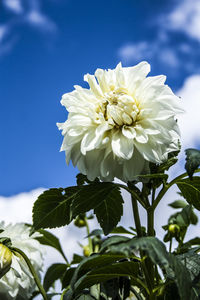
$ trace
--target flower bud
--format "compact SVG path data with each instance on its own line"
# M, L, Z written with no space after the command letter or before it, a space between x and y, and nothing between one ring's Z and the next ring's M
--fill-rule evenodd
M90 254L90 250L88 245L87 245L83 247L83 253L85 257L88 257Z
M79 216L75 219L74 224L74 225L80 228L86 226L86 222L85 221L82 217Z
M0 278L4 276L9 270L12 262L12 253L10 249L6 246L4 244L0 243Z
M177 236L180 231L180 227L176 224L170 224L168 228L169 233L170 231L171 236Z

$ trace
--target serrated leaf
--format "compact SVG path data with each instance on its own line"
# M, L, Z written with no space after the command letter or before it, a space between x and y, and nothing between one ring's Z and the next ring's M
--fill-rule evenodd
M51 189L46 191L40 195L34 204L33 209L33 226L35 230L43 228L53 228L63 226L70 223L71 219L70 205L73 199L76 195L78 190L77 187L71 187L64 189L61 188L57 189Z
M109 234L116 226L120 220L123 213L123 202L124 202L120 192L119 188L115 186L104 198L100 205L98 205L94 210L94 214L95 212L98 221L103 230L105 235Z
M67 268L67 265L65 264L58 263L51 265L48 269L45 275L44 280L44 288L47 292L49 289L53 284L56 280L61 279L65 272Z
M114 228L111 233L114 234L127 234L134 235L136 234L126 229L122 226L117 226L119 227Z
M190 148L185 150L186 154L186 162L185 167L188 174L191 180L195 170L200 166L200 150Z
M71 285L71 289L67 292L66 297L67 295L66 299L70 300L75 298L74 297L75 293L78 293L87 287L87 288L94 285L95 284L109 280L115 278L123 276L129 276L135 278L137 277L139 271L139 267L138 263L130 261L127 261L123 262L119 262L111 264L108 264L103 267L96 268L88 272L83 274L79 279L74 282L74 285Z
M176 209L181 208L183 208L188 205L187 204L184 200L177 200L173 202L167 205L169 205L169 206Z
M75 217L80 214L84 213L101 205L102 201L106 201L114 196L116 192L117 197L118 195L119 187L113 183L103 182L95 183L97 182L87 185L81 186L78 193L76 197L73 201L71 208L72 208L72 213L73 217ZM117 205L117 200L115 204Z
M78 267L77 267L75 271L72 279L70 283L71 286L73 287L78 279L82 274L84 274L94 268L97 268L102 266L104 265L108 266L107 265L113 262L115 262L123 258L124 258L124 256L123 254L117 255L104 254L102 255L98 254L94 254L82 260Z
M163 269L164 269L169 273L171 268L173 270L173 274L172 278L176 283L182 300L187 300L189 299L188 295L190 295L190 287L191 281L187 270L174 256L170 256L166 249L164 244L155 237L146 237L136 238L136 237L128 241L117 244L112 243L108 244L107 249L108 253L119 254L123 254L128 257L129 257L136 251L142 250L151 259L153 263L159 265ZM105 246L104 249L105 252Z
M66 257L63 251L58 238L54 235L48 231L44 230L45 229L41 229L37 231L43 235L39 237L34 238L37 239L41 244L45 245L50 246L58 250L65 260L67 261Z
M96 229L91 232L90 233L87 237L86 235L86 238L94 236L99 236L103 234L103 231L100 229Z
M172 280L174 280L177 286L181 300L186 300L190 299L191 293L191 284L192 284L189 272L182 262L176 257L175 256L171 254L170 257L170 267L173 271L173 273L172 278L170 273L169 277L170 276ZM170 268L166 269L168 275L169 273L169 269Z
M189 204L191 204L198 210L200 210L200 177L193 177L193 179L192 181L189 179L188 178L180 180L181 181L176 182L177 185L181 192L183 196Z

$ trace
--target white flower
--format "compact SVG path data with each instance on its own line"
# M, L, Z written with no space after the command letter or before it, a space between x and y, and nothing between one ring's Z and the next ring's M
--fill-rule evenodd
M169 152L174 151L178 149L179 131L175 118L176 114L183 111L179 108L179 98L175 96L170 88L164 84L166 77L162 75L160 76L146 77L150 70L149 63L143 62L133 67L123 68L119 63L115 70L107 70L97 69L94 75L85 75L84 80L88 82L90 89L86 89L79 86L75 86L75 90L70 93L64 94L60 103L65 106L69 113L68 120L64 123L57 124L64 137L63 143L61 149L66 152L66 163L72 160L73 166L77 165L78 169L87 176L89 180L93 180L98 176L104 181L111 181L116 177L124 181L131 181L137 175L148 172L148 168L149 162L160 163L166 160Z
M33 292L36 288L35 282L31 274L25 261L20 255L12 253L12 261L10 270L0 279L0 299L12 300L19 296L23 299L29 299ZM34 238L41 235L39 233L35 233L29 237L30 232L30 228L24 224L20 223L13 225L11 224L6 227L3 221L0 225L0 229L3 229L4 231L0 233L0 238L7 237L11 239L12 246L20 249L27 255L31 262L34 268L38 274L38 276L43 264L43 252L42 245Z

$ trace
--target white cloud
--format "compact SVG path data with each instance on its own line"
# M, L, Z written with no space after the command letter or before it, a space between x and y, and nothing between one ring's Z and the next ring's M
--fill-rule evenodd
M180 1L175 8L167 17L167 18L164 17L163 23L166 28L173 30L178 30L184 32L190 36L191 37L196 39L200 41L200 1L198 0L183 0L185 1Z
M41 32L45 32L48 31L48 33L55 34L57 31L57 26L54 21L43 12L41 7L42 1L38 0L30 0L27 2L23 0L3 0L2 4L4 9L8 9L14 13L10 14L6 22L0 24L0 56L7 54L12 50L15 45L17 40L15 36L20 36L20 29L29 24L31 27L36 29ZM6 37L9 30L9 39Z
M122 61L126 64L133 63L137 63L141 61L142 60L150 60L154 59L159 61L160 63L165 64L169 67L174 68L180 67L179 66L179 59L176 52L171 48L169 48L166 44L166 40L164 39L163 41L163 36L160 36L158 40L155 40L148 43L144 41L136 43L130 43L126 44L119 49L118 51L118 55Z
M4 6L13 12L17 14L19 14L23 12L22 1L20 0L3 0L3 4L6 5Z
M46 31L46 30L52 32L57 30L57 28L54 22L52 21L46 16L39 11L35 10L31 10L30 13L27 14L26 17L25 17L28 22L32 25Z

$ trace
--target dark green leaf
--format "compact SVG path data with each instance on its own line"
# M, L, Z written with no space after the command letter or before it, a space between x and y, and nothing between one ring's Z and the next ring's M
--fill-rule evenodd
M195 170L200 166L200 150L194 149L190 148L192 149L187 149L185 150L186 154L186 162L185 167L188 174L191 180Z
M135 262L129 261L125 261L123 262L119 262L111 264L108 264L103 267L96 268L90 271L85 274L85 273L77 280L76 280L74 285L71 285L72 289L68 291L66 295L69 297L65 298L69 300L74 299L74 292L76 293L81 291L82 290L87 287L87 288L95 284L106 281L111 279L116 278L123 276L129 276L134 278L134 280L137 276L139 271L139 264Z
M64 258L66 261L66 258L64 254L58 238L56 236L49 232L43 229L41 229L37 231L43 235L41 236L36 238L41 244L45 245L50 246L58 250Z
M122 226L120 226L115 228L114 228L111 233L114 234L129 234L134 235L136 234L126 229Z
M65 264L58 263L50 266L47 271L44 278L44 284L43 284L46 291L50 290L49 289L53 284L56 280L61 279L65 272L67 268L67 265Z
M95 236L99 236L103 234L103 231L100 229L96 229L92 231L87 237L87 238L90 237Z
M77 254L74 254L73 257L71 264L76 264L80 263L83 259L84 257Z
M70 283L71 280L76 269L75 267L71 268L70 268L66 270L63 276L62 281L62 289L66 288Z
M187 204L184 200L177 200L173 202L167 205L169 205L169 206L176 209L181 208L183 208L188 205Z
M108 201L112 201L113 203L113 198L115 198L115 206L118 206L118 200L120 203L122 198L119 189L119 187L113 183L107 183L109 182L104 183L98 182L100 183L94 183L87 185L81 186L78 193L74 199L72 205L72 211L73 217L75 217L80 214L88 211L92 209L96 209L99 205L101 205L103 201L107 203ZM103 208L99 210L102 212Z
M183 179L177 182L176 183L181 192L183 196L189 204L192 204L196 209L200 210L200 177L193 177L193 178L192 182L190 179Z
M106 248L107 248L112 245L116 245L121 243L124 242L130 241L130 238L123 236L115 236L117 235L109 237L102 243L101 248L101 252L104 252Z
M97 206L94 210L94 212L103 230L105 235L109 234L116 226L120 220L123 213L123 199L120 192L119 188L115 186L112 190L111 189L104 198L100 205Z
M60 189L51 189L46 191L40 195L34 204L33 209L33 226L35 230L43 228L53 228L63 226L70 223L71 219L70 206L73 199L76 195L78 190L77 187L70 187L66 189L58 188Z
M191 284L192 284L191 280L190 275L187 269L184 265L178 258L173 255L170 255L170 267L173 271L173 276L171 273L169 268L166 269L167 273L169 277L170 278L175 281L176 284L179 292L180 298L182 300L189 300L191 295Z
M137 176L141 179L144 179L142 178L147 179L145 178L154 179L163 179L167 180L168 176L167 174L161 173L156 173L154 174L149 174L141 175Z

